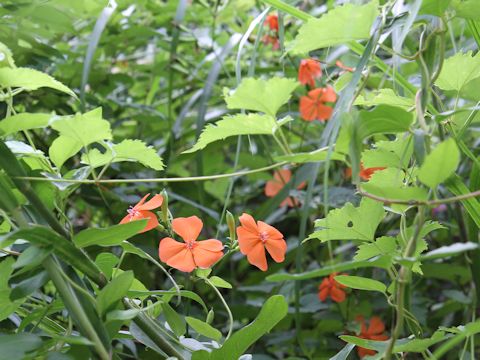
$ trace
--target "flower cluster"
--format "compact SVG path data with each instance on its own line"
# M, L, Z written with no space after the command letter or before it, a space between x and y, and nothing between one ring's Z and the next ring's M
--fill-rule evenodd
M172 236L161 238L159 245L159 257L161 261L174 268L184 272L191 272L197 268L204 269L210 268L224 256L224 244L218 239L197 240L203 228L202 220L196 216L182 217L173 219L169 225L173 232ZM234 251L238 249L245 255L250 263L263 271L268 270L266 251L276 263L284 262L287 249L287 244L281 232L274 227L262 221L255 221L251 215L245 213L240 216L240 225L236 229L238 240L238 247L232 245L229 251ZM146 232L153 229L160 225L157 216L151 211L162 206L163 200L162 195L155 195L150 201L145 202L150 194L146 194L135 206L129 208L125 217L121 220L122 224L135 220L148 219L147 225L138 233ZM173 234L177 235L184 241L178 241L173 238Z
M279 25L278 20L278 16L274 14L270 15L268 15L265 21L264 25L267 29L267 34L263 36L262 40L264 44L268 44L272 45L273 50L278 50L280 47L280 43L278 37Z

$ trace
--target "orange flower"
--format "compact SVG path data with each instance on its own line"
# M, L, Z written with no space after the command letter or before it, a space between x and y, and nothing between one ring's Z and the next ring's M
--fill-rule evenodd
M151 194L147 194L134 206L129 207L127 211L128 214L120 221L120 225L131 221L143 219L148 219L147 224L144 229L138 233L142 233L151 230L159 225L156 215L149 210L153 210L161 206L164 198L160 195L154 195L152 199L145 203L146 198Z
M277 195L290 180L292 175L290 170L286 169L282 169L274 172L274 179L267 181L265 188L265 195L268 197L273 197ZM281 208L286 205L290 207L298 206L298 200L289 196L288 198L284 199L280 205ZM296 189L301 189L306 185L303 181Z
M360 178L364 180L370 180L371 176L377 171L383 170L387 168L383 167L376 167L364 168L363 164L361 164L361 166L359 174ZM352 176L352 169L348 167L345 171L345 177L347 177L348 178Z
M344 65L340 60L337 60L336 62L336 66L343 70L350 72L353 72L355 69Z
M287 244L283 238L283 234L278 231L277 229L261 221L256 222L251 215L244 213L239 218L241 225L237 227L237 235L241 253L247 256L248 262L265 272L268 268L265 250L266 249L275 262L279 263L284 261L287 248Z
M268 35L264 35L262 39L263 43L267 45L270 44L272 45L272 49L274 50L278 50L280 48L280 44L278 38L275 36Z
M223 255L223 245L221 241L214 239L210 239L202 241L196 241L203 227L203 222L196 216L192 216L187 218L177 218L172 221L172 230L184 240L184 244L168 237L161 240L159 246L159 256L161 261L176 269L186 272L190 272L197 268L209 268L219 260Z
M279 28L278 20L278 16L274 14L270 15L268 15L266 19L264 24L270 28L270 30L277 32L278 32Z
M330 102L330 103L335 102L337 98L336 94L334 90L331 86L324 88L317 88L309 91L307 96L302 96L300 100L300 112L301 116L304 120L309 121L317 120L324 121L328 120L331 116L333 111L332 107L325 105L325 103Z
M321 301L324 301L330 296L331 299L336 302L339 303L343 302L346 298L346 294L344 290L347 287L337 282L334 278L339 274L335 273L331 273L328 278L324 278L320 285L319 284L319 289L318 296Z
M321 66L319 62L313 59L303 59L300 64L298 74L298 79L300 83L304 85L308 85L313 88L315 85L315 78L321 77L322 73Z
M357 336L363 339L379 341L384 341L388 339L388 335L384 334L385 330L385 326L382 320L378 317L374 316L370 319L368 329L365 323L364 317L360 315L355 319L361 326L360 334ZM358 356L362 358L365 356L370 355L375 355L376 351L370 349L366 349L361 347L357 347Z

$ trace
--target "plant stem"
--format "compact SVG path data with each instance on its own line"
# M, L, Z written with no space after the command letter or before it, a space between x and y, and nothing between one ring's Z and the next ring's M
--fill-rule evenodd
M227 335L225 339L225 341L229 339L233 330L233 324L234 318L233 320L233 315L228 305L222 295L218 289L209 279L205 279L205 282L211 287L212 287L217 294L219 298L223 304L227 312L229 320L229 327Z

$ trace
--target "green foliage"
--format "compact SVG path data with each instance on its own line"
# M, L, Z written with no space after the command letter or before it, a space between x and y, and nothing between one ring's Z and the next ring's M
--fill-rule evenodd
M375 291L385 293L386 289L386 285L376 280L355 276L339 275L335 276L335 280L339 283L347 287L360 290Z
M22 131L46 127L53 116L49 114L33 113L21 113L6 118L0 122L0 135L7 136L13 134L17 132Z
M144 218L143 220L134 221L123 224L115 225L105 229L99 228L92 228L84 230L75 235L73 241L77 247L81 248L94 245L99 246L110 246L121 245L126 240L135 235L145 227L147 222Z
M190 326L199 334L214 340L219 342L222 337L222 335L220 331L214 328L210 325L207 323L192 317L187 316L185 319L189 326Z
M99 291L97 299L97 305L99 313L103 315L117 302L123 298L127 293L131 286L134 279L134 275L132 271L126 271L115 277L109 284Z
M454 139L450 138L436 146L432 151L425 159L419 170L418 175L420 181L431 188L434 188L447 179L454 173L458 166L460 161L460 153Z
M460 52L446 59L441 72L436 82L437 86L444 90L460 91L465 87L468 82L480 77L480 55L478 54L472 56L472 50L465 53Z

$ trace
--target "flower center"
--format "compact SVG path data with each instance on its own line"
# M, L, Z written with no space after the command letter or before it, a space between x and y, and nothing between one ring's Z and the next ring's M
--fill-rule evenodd
M268 237L268 233L265 231L263 231L259 233L260 241L261 239L262 243L265 243L267 241Z
M128 213L130 218L132 218L136 216L140 215L140 212L133 207L131 206L127 209L127 213Z
M193 250L196 245L196 241L189 241L185 243L185 247L189 250Z

